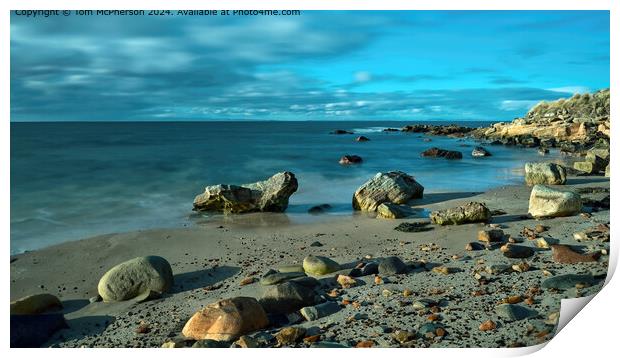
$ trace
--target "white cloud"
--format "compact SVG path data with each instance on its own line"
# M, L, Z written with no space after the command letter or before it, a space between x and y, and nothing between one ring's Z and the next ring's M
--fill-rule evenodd
M354 78L356 82L362 83L370 81L372 78L372 76L370 72L364 71L359 71L354 74Z
M528 110L533 106L539 102L538 100L506 100L502 101L499 107L501 110L506 111L524 110Z
M564 87L550 88L548 90L555 92L558 92L575 94L579 93L580 94L592 92L593 91L589 88L584 86L568 86Z

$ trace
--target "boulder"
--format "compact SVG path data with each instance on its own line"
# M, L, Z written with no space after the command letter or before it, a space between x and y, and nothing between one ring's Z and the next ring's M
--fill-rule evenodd
M356 141L359 142L366 142L371 140L368 137L364 136L360 136L356 138Z
M299 309L302 307L313 305L316 299L316 296L312 288L296 283L292 281L288 281L277 285L269 286L264 292L259 302L265 310L267 312L273 314L286 314Z
M382 218L391 219L395 219L402 218L410 215L409 208L410 207L404 207L396 204L390 203L383 203L378 206L377 211L377 217Z
M471 154L473 158L474 157L482 157L491 156L491 153L486 150L485 148L478 146L473 149Z
M98 286L98 292L105 302L129 300L151 292L161 293L166 292L173 286L173 276L171 267L167 260L158 256L146 256L144 257L138 257L122 263L114 267L105 273L100 280Z
M324 275L340 270L340 265L336 262L327 257L310 255L305 257L303 261L303 266L305 273L311 275L320 276Z
M525 163L525 181L527 185L545 184L554 185L558 185L565 184L567 179L566 176L566 171L563 166L553 163Z
M62 309L63 307L60 301L56 296L49 294L34 294L21 298L10 303L10 315L35 315L43 313Z
M269 325L269 321L263 307L253 297L234 297L236 298L225 299L209 305L194 314L184 326L182 332L185 337L197 340L205 340L228 341L239 337L247 333L264 328Z
M458 151L454 151L441 149L439 148L433 147L421 153L421 156L426 157L439 157L447 159L462 159L462 153Z
M362 162L363 161L361 157L356 155L345 155L339 160L339 164L343 165L358 164Z
M529 206L528 213L537 218L552 217L571 216L579 213L581 210L582 203L580 195L572 191L555 189L542 185L535 185L532 190L529 201Z
M491 218L491 212L483 203L475 202L471 202L467 204L458 207L441 210L431 212L429 216L431 222L440 225L458 225L467 223L482 222L488 222Z
M265 212L283 212L288 207L289 197L298 189L298 182L293 173L289 172L283 172L276 174L270 178L264 181L249 184L239 185L223 185L223 184L205 187L205 192L197 196L194 200L194 211L214 211L226 213Z
M412 199L422 198L424 189L412 176L400 171L392 171L384 173L378 173L371 179L357 189L353 196L352 205L355 210L370 211L376 211L380 204L385 203L403 204Z

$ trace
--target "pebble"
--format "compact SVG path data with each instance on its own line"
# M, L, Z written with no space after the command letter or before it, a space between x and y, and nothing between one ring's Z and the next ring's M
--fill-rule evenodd
M496 323L490 320L488 320L480 324L479 329L481 331L486 331L495 330L497 326Z
M415 333L403 330L397 330L392 333L391 337L395 340L401 344L403 344L412 340L415 339L416 335Z
M304 307L299 311L302 316L308 321L313 321L321 318L335 313L339 311L341 307L337 303L332 301L327 302L313 306Z
M353 278L349 276L345 275L338 275L336 280L338 284L340 284L342 288L350 288L356 285L356 280Z
M306 333L306 329L302 327L285 327L274 335L279 345L289 345L294 344L300 341L304 337Z
M531 247L519 245L511 244L506 244L501 247L499 251L502 251L504 256L510 258L526 258L534 255L534 251Z
M473 251L484 250L485 248L485 246L484 245L477 242L470 242L465 246L465 250L469 251Z
M478 233L478 241L487 242L498 242L502 241L504 237L504 233L503 230L499 229L483 229L485 230L480 230Z

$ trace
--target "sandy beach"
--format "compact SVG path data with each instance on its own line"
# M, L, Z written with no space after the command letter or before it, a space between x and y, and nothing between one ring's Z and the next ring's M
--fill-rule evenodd
M490 224L477 223L451 226L429 225L426 232L402 232L393 229L402 222L425 222L426 218L384 219L358 214L345 217L327 217L315 224L287 224L283 214L263 213L239 215L240 220L213 220L185 229L163 229L110 234L62 244L11 257L11 300L37 293L50 293L60 298L69 328L59 331L42 346L55 347L158 347L168 341L183 342L181 330L191 316L206 305L224 298L243 296L259 298L267 287L257 281L267 271L288 264L300 264L307 255L326 256L341 264L341 271L320 277L321 286L317 289L323 296L340 304L340 311L314 321L295 323L275 318L267 328L248 334L262 347L278 345L272 336L284 326L304 327L306 337L318 337L286 345L300 347L327 344L354 346L361 344L385 347L498 347L535 345L553 337L561 298L583 296L598 292L606 276L608 259L604 252L596 262L568 264L554 262L551 250L538 248L535 241L524 237L521 230L541 224L549 228L537 236L587 252L607 250L609 243L595 240L577 243L572 234L609 221L609 210L539 221L527 216L531 186L516 185L501 187L482 193L456 193L426 194L423 199L414 201L413 208L429 211L458 206L473 201L482 202L495 212ZM139 303L132 300L112 303L88 301L97 294L97 282L108 269L124 261L147 254L161 256L170 262L174 276L174 287L160 298ZM359 262L396 255L409 265L408 273L381 278L381 283L372 275L357 277L354 287L339 290L332 296L325 295L340 287L335 280L338 273L348 274ZM537 251L527 259L507 259L497 246L477 251L466 251L466 244L476 241L478 231L490 225L501 228L508 236ZM601 176L571 177L563 187L581 191L583 198L599 200L609 194L609 179ZM590 286L559 290L540 288L547 278L570 273L593 275L596 282ZM497 315L496 306L506 300L520 302L537 313L532 317L511 322ZM423 329L430 322L444 329L441 336L425 337L399 342L394 332ZM478 327L486 320L494 321L496 329L482 332ZM511 265L527 262L525 272L513 271ZM244 285L240 284L246 277L256 277L256 282ZM504 273L495 271L500 265L508 265ZM433 269L447 266L447 272Z

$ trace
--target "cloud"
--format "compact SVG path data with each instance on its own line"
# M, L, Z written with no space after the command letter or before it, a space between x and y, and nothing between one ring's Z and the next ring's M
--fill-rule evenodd
M547 90L554 92L567 93L572 94L570 95L579 93L580 94L592 92L590 88L582 86L568 86L564 87L550 88Z

